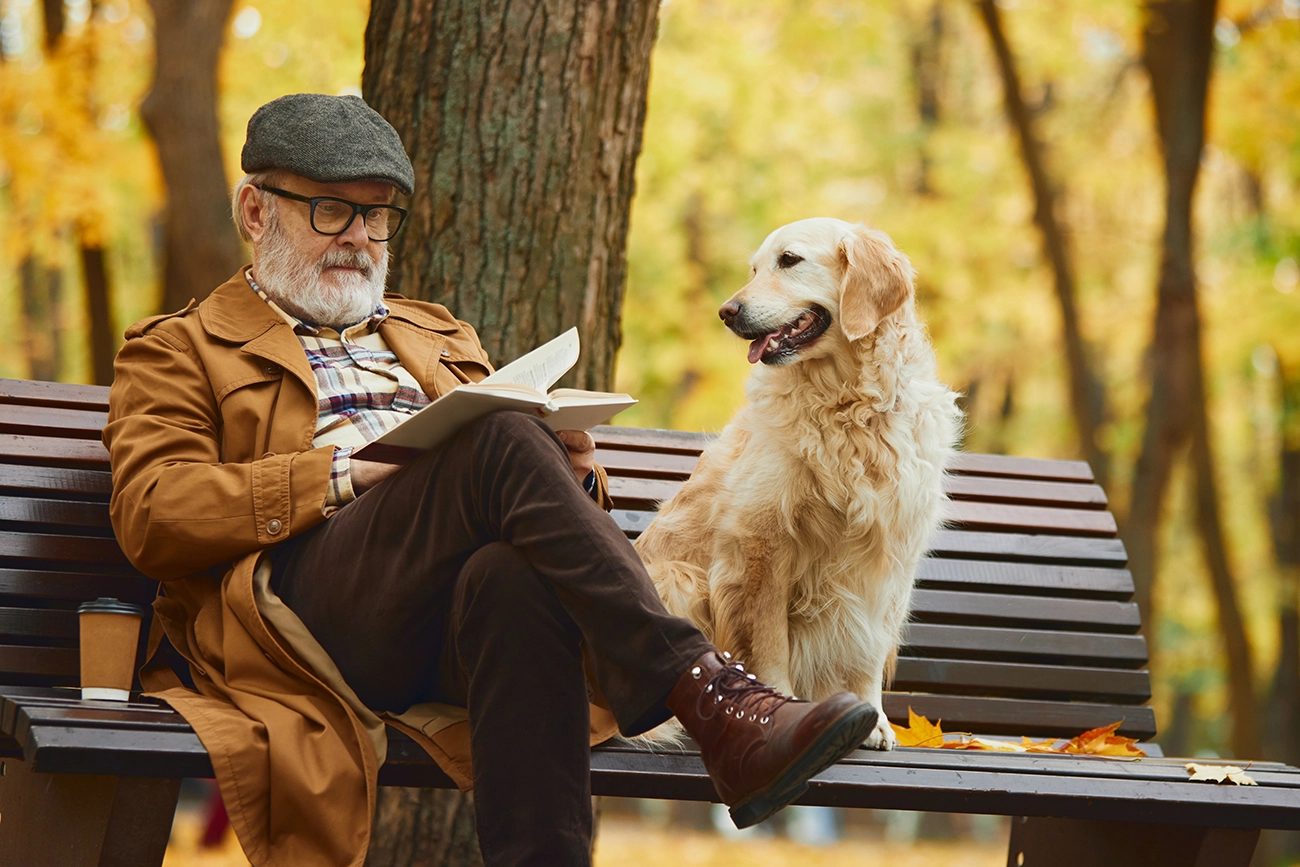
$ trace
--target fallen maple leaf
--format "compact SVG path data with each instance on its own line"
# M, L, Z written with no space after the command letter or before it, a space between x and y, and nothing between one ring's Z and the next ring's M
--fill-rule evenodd
M909 725L904 727L891 723L891 727L897 737L899 746L918 747L942 747L944 740L944 734L940 726L941 720L935 723L930 723L926 717L918 715L909 707Z
M1136 740L1114 734L1123 721L1088 731L1062 745L1053 738L1036 742L1024 736L1019 743L975 736L968 733L943 733L939 722L931 723L926 717L916 714L909 706L909 725L905 727L890 723L900 746L963 750L1026 753L1065 753L1117 757L1143 757L1147 755L1137 744Z
M957 740L945 742L941 747L948 749L1008 752L1028 752L1027 748L1021 744L1017 744L1013 742L983 738L976 736L959 735Z
M1136 745L1136 739L1119 736L1114 733L1122 723L1122 720L1103 727L1092 729L1072 739L1061 751L1066 753L1108 756L1133 757L1143 757L1147 754Z
M1203 781L1223 784L1230 782L1236 785L1256 785L1258 784L1239 767L1227 765L1204 765L1196 763L1187 763L1185 767L1191 775L1189 781Z

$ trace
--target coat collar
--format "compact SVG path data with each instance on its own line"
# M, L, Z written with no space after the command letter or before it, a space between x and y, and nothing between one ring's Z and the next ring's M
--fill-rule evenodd
M242 345L242 351L279 365L294 375L312 395L316 394L316 380L300 341L287 321L257 295L247 281L242 270L201 302L198 310L203 327L208 334L225 342ZM398 357L430 396L436 396L434 389L435 374L445 337L433 337L426 332L444 335L462 330L460 325L443 307L410 301L393 292L384 296L391 313L380 325L380 332Z

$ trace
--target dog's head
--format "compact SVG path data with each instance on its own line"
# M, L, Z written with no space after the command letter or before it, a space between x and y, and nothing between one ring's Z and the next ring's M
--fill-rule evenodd
M835 219L815 218L791 223L771 233L751 259L750 281L720 308L720 317L735 334L750 341L749 362L782 365L830 354L836 341L857 342L871 334L881 322L901 308L913 296L913 267L883 232Z

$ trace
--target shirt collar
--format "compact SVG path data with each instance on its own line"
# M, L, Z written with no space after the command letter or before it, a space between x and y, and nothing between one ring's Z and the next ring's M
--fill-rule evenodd
M339 331L329 326L320 325L294 316L283 309L265 293L253 276L250 265L244 269L244 277L251 289L293 328L295 334L310 336L328 336L334 334L341 336L373 333L390 314L389 308L381 301L370 316Z

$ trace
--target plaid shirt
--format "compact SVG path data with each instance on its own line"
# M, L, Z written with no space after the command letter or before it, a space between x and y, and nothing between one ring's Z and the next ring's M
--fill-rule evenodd
M329 491L323 509L326 516L356 498L350 479L350 453L378 437L432 402L377 332L378 325L390 314L382 302L368 319L339 331L299 320L276 305L256 283L249 269L244 274L251 288L293 327L310 363L317 385L318 415L313 447L335 446Z

